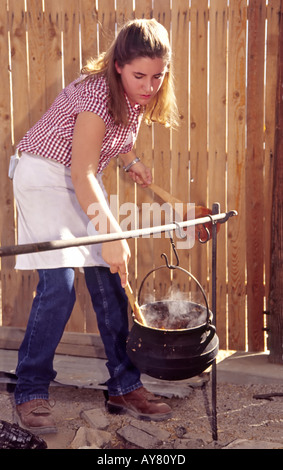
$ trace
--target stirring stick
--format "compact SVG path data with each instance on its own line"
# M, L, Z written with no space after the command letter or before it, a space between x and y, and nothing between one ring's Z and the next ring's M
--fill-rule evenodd
M139 305L134 295L131 287L129 283L127 283L125 287L125 291L132 309L136 318L139 322L145 326L147 325L146 322L146 321L142 313Z

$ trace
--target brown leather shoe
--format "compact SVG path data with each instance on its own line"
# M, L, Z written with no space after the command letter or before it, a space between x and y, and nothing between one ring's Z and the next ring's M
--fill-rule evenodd
M159 421L163 420L168 419L172 416L172 410L167 404L158 402L150 401L146 398L143 387L140 388L127 394L120 396L110 396L106 406L109 412L118 414L127 413L139 419Z
M156 395L151 392L144 387L142 387L138 390L141 391L143 394L144 392L145 398L149 401L159 401L161 400L161 396Z
M31 432L35 434L39 434L56 433L57 429L54 421L51 415L51 406L49 401L41 399L35 399L28 402L15 406L15 415L14 417L17 424Z

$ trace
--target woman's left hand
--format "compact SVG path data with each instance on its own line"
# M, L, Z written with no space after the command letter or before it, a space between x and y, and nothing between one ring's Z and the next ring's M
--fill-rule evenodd
M134 165L131 168L128 173L132 180L143 187L144 188L148 186L152 183L152 174L150 168L146 167L142 162L139 162Z

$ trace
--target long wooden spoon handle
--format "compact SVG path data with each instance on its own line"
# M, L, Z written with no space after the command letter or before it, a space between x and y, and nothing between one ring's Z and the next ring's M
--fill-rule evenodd
M129 283L128 282L125 288L125 291L134 314L136 318L139 322L140 323L146 326L146 322L144 317L142 313L139 305L134 295L131 287Z
M182 201L177 198L173 196L165 190L154 183L150 183L152 184L148 187L165 202L167 202L173 205L179 203L183 204L183 201Z

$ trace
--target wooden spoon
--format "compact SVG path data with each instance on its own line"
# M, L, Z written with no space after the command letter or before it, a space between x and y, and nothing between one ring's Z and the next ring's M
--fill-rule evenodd
M142 313L139 305L134 295L131 287L129 283L129 281L125 287L125 291L132 309L136 319L137 319L137 321L145 326L147 326L146 321Z
M179 215L183 221L195 218L201 218L212 214L212 211L208 208L204 206L192 206L192 208L187 211L187 204L172 195L165 190L154 183L150 183L152 184L148 187L158 196L165 202L171 204L173 208ZM206 230L203 225L195 225L195 239L198 240L205 241L207 238L207 234ZM211 222L204 224L209 231L211 236L212 230L212 226ZM220 226L221 225L217 224L217 233L220 229ZM180 204L180 207L175 207L176 204Z

